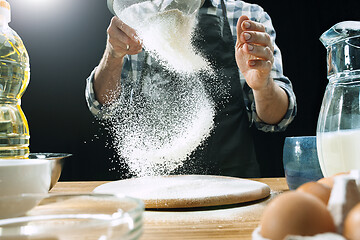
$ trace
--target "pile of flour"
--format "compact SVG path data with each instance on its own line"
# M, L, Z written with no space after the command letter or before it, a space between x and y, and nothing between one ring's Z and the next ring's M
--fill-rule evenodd
M107 117L110 121L110 129L113 139L113 146L122 159L124 159L131 173L136 176L166 175L183 164L189 157L193 151L203 144L210 135L214 127L215 106L200 78L205 73L212 75L212 69L206 59L196 52L192 44L194 29L197 23L195 14L185 15L178 10L173 9L158 13L156 6L150 1L134 4L126 9L117 11L114 4L115 12L123 21L135 29L142 40L145 51L150 55L153 65L157 65L164 70L159 72L153 71L142 76L140 91L134 93L132 89L126 89L126 86L122 86L122 97L110 107L110 113ZM131 100L123 96L131 93ZM137 81L134 79L127 79L131 82Z

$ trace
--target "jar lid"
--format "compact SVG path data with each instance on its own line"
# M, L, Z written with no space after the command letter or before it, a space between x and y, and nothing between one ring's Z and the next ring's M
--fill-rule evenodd
M347 38L360 36L360 21L345 21L337 23L328 30L321 35L320 40L323 44L326 47Z

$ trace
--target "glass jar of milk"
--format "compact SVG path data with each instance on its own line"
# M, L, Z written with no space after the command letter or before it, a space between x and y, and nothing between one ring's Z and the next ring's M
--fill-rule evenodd
M339 172L343 172L355 169L360 169L360 22L353 21L339 22L321 35L320 40L327 49L327 64L329 84L327 86L323 100L318 120L317 129L317 148L320 165L324 176L327 177Z

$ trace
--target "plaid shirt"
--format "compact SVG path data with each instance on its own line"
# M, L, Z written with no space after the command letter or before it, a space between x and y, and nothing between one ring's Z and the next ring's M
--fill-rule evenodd
M274 61L271 76L278 85L285 90L289 98L289 104L288 109L283 119L277 125L270 125L261 121L257 115L256 108L251 88L246 83L245 79L239 69L240 81L244 94L243 94L245 103L248 113L250 122L255 124L258 129L266 132L283 131L292 121L296 114L296 100L290 80L283 75L281 52L275 43L276 34L269 16L261 7L255 4L251 4L236 0L225 0L227 15L234 41L234 47L237 39L236 28L238 18L243 15L249 16L250 20L258 22L264 25L268 34L270 35L274 46ZM129 74L132 81L137 81L140 79L140 75L144 59L145 59L144 52L142 52L136 55L126 55L122 71L122 79L128 78ZM106 107L100 104L96 99L93 88L94 70L87 80L86 92L85 93L87 102L90 110L96 117L101 118L103 117L103 112L106 112ZM208 8L201 8L200 10L212 15L222 16L221 0L211 0L212 6Z

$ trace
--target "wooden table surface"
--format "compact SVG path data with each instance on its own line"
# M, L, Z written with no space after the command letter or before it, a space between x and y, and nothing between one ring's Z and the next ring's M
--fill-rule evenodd
M146 210L144 213L144 232L141 238L145 240L174 239L224 239L222 240L233 239L250 240L252 232L258 225L263 211L269 201L277 195L288 190L285 178L258 178L260 179L250 179L268 184L271 189L271 196L265 199L249 203L226 206L202 208L178 210ZM58 182L51 191L54 193L83 193L90 192L96 187L107 182L101 181L90 181L88 182Z

